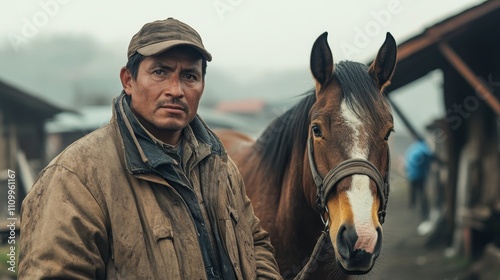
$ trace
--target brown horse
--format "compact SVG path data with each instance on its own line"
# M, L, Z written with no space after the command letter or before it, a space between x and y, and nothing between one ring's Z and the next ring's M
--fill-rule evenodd
M387 141L393 127L393 118L383 92L384 87L388 85L395 69L397 48L393 37L388 32L385 41L371 66L349 61L334 63L325 31L314 43L311 55L310 66L315 82L315 89L310 92L295 106L273 121L254 143L251 138L227 130L217 132L229 153L240 169L256 214L261 220L263 226L269 233L276 250L276 257L284 278L292 278L305 265L322 230L326 230L329 237L328 249L323 250L310 279L348 278L348 274L364 274L370 271L380 253L382 244L382 227L388 193L389 148Z

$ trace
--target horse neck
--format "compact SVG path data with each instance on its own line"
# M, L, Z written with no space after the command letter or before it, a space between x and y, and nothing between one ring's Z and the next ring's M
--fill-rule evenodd
M268 181L274 183L274 188L279 187L279 197L278 210L284 220L291 221L290 225L301 227L316 222L311 217L314 213L313 208L314 204L309 203L311 188L315 194L315 189L308 163L306 149L309 126L309 111L316 101L316 96L314 90L310 90L302 100L274 121L266 130L259 140L261 146L259 150L263 153L268 154L261 154L264 163L263 167L265 172L271 176ZM297 225L292 223L300 223Z
M281 253L277 256L282 274L289 272L298 273L298 267L302 268L309 259L319 236L324 229L324 225L321 221L320 214L314 210L316 207L316 186L313 181L308 159L307 155L303 155L303 165L292 165L289 170L289 175L283 183L288 188L282 188L280 206L288 210L288 216L298 218L293 222L289 222L289 227L284 227L284 231L291 239L284 242L281 240L280 245L286 249L280 248ZM353 279L348 275L344 274L337 265L332 265L332 259L335 259L334 249L331 244L330 237L327 237L328 241L326 246L320 254L320 259L313 270L309 272L309 279L335 279L344 280ZM292 162L297 162L301 159L294 159L292 155ZM294 237L290 232L299 233ZM287 256L294 256L293 260ZM289 200L283 200L284 196ZM287 205L283 201L289 202ZM297 260L302 260L298 264ZM296 244L291 247L290 244ZM296 195L289 195L291 193Z
M304 166L296 162L303 162L303 155L296 152L290 156L290 163L286 171L283 175L282 182L279 191L279 197L275 221L275 232L273 233L276 237L273 242L276 248L278 261L280 262L280 267L286 269L304 265L303 261L308 259L314 247L316 239L318 238L323 227L319 214L315 210L306 197L309 195L309 188L315 188L313 181L306 183L305 179L311 175L304 174Z
M259 200L266 200L267 208L272 208L276 214L275 221L277 223L286 222L290 226L313 226L319 216L313 209L314 205L308 200L312 195L316 195L314 183L309 168L309 163L304 160L304 148L298 148L299 143L295 143L288 152L290 156L287 161L282 167L270 165L260 165L257 169L250 166L245 171L249 180L247 190L258 186L257 193L251 190L251 196L258 197ZM256 160L253 157L263 157L253 149L245 155L248 162ZM311 220L311 215L315 218ZM282 229L287 226L283 225Z
M312 210L309 212L313 213L314 204L312 204L310 198L313 192L315 196L315 187L313 181L308 179L312 178L310 174L310 169L308 172L308 162L305 162L303 155L296 153L291 155L289 167L283 175L281 187L280 200L280 204L282 204L291 212L298 212L302 213L305 209ZM294 217L302 217L302 215L297 215ZM303 164L297 164L297 162L303 162Z

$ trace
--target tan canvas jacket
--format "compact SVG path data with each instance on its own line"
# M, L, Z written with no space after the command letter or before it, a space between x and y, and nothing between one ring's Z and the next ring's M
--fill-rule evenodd
M177 192L162 178L140 169L138 163L146 160L127 120L120 125L130 130L132 143L125 141L120 133L115 111L110 123L74 143L53 160L41 173L22 205L21 224L19 278L32 280L53 278L84 279L207 279L194 224L188 209ZM208 210L216 219L219 232L238 279L281 279L267 232L262 229L259 221L255 216L249 199L245 194L244 184L235 164L228 158L224 150L218 154L211 151L212 145L200 141L193 141L187 148L196 149L191 176L195 179L199 176ZM168 188L169 196L163 196L161 204L155 194L155 188ZM207 133L211 133L198 116L195 121L202 124ZM137 154L129 152L133 147Z

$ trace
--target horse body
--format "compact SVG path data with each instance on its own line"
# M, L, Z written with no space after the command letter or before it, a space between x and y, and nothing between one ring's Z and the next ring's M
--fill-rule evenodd
M316 83L315 89L310 92L295 106L273 121L256 141L226 130L216 132L223 142L229 154L238 166L243 178L256 215L260 218L263 228L268 231L276 251L276 258L283 276L288 279L296 275L307 262L318 238L324 228L328 231L329 242L313 272L311 279L347 279L349 274L364 274L371 270L380 252L382 243L381 210L385 211L385 200L378 177L388 179L388 151L387 138L393 128L393 121L389 106L381 92L391 78L396 63L396 46L392 36L388 35L371 67L353 62L334 63L325 33L316 40L311 53L311 70ZM331 171L335 166L358 164L362 167L345 167L343 176ZM326 190L325 195L319 195L318 188Z

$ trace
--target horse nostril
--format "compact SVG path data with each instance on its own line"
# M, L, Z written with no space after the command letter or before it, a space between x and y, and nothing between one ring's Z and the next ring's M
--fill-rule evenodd
M349 228L344 225L342 225L339 229L337 237L337 242L338 252L343 258L347 259L349 258L358 238L357 234L354 228L353 227L349 227Z
M348 245L345 239L344 235L346 231L346 228L343 224L339 229L337 236L337 251L344 259L348 259L350 250L349 251Z

